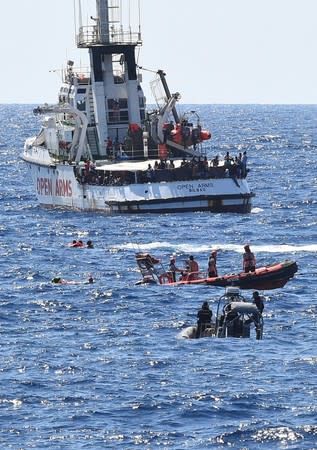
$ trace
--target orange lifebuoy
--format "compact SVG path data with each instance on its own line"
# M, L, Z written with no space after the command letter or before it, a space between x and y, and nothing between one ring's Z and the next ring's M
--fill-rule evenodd
M200 139L203 140L207 140L211 138L211 133L209 131L205 130L201 130L200 135Z
M135 123L131 123L129 126L130 131L133 133L135 133L139 131L140 127L139 125Z

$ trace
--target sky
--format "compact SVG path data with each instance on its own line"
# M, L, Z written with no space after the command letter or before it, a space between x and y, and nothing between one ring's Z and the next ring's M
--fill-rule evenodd
M141 0L140 16L143 45L137 55L139 65L153 71L163 69L166 73L170 92L181 92L181 102L187 104L241 104L245 103L274 104L317 104L317 59L316 54L317 32L317 0ZM73 59L79 65L86 66L88 60L87 51L77 49L75 43L74 0L0 0L1 7L0 48L1 65L0 76L0 103L28 103L39 104L56 102L60 79L60 69L65 66L67 59ZM153 102L149 83L153 78L152 72L144 72L143 86L148 102ZM137 0L121 0L128 10L131 18L138 17ZM95 0L82 0L84 14L95 13Z

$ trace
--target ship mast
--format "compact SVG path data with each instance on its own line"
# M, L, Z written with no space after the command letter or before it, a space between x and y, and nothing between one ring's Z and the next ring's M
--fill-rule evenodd
M108 4L108 0L96 0L97 16L99 23L99 30L100 34L101 42L106 45L110 43L109 28L109 23Z

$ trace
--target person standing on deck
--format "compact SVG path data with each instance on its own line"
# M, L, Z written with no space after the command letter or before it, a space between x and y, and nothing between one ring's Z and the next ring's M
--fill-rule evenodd
M258 291L254 291L256 292L253 292L253 299L252 303L255 304L259 312L262 314L264 309L264 305L263 298L260 296Z
M245 178L247 175L247 159L248 161L247 153L248 152L244 151L241 160L241 174L242 178Z

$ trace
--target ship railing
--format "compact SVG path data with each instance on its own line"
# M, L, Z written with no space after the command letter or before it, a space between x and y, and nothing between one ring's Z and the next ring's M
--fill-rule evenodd
M160 162L160 157L159 150L156 148L152 149L148 149L148 153L146 157L143 149L135 149L132 147L124 147L121 145L116 149L115 147L108 151L108 158L112 160L134 160L138 161L148 159L148 158L152 159L156 159Z
M79 32L77 36L77 47L86 47L102 45L111 45L115 44L128 45L141 45L142 43L140 33L135 32L116 30L112 30L108 33L101 34L99 31L97 26L84 26L79 28Z
M65 81L71 84L76 84L75 81L79 84L87 81L90 77L90 71L89 67L82 67L78 66L80 67L73 67L71 71L69 69L65 69L64 72L64 81Z

